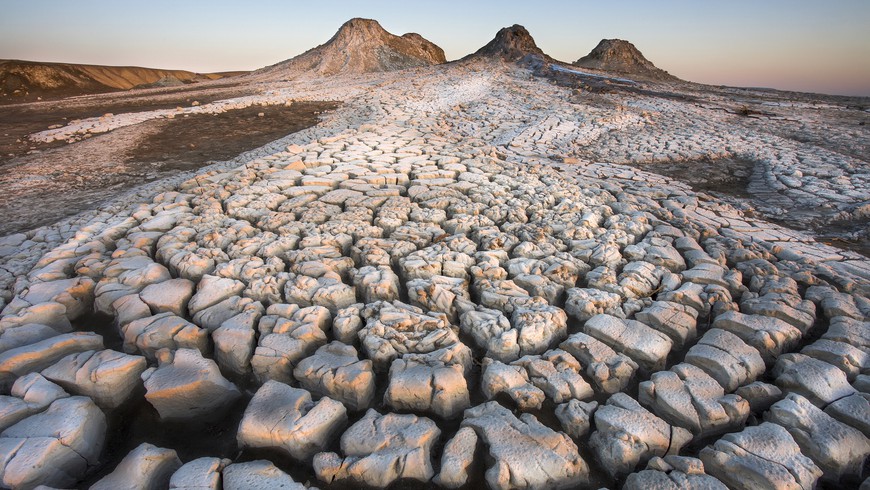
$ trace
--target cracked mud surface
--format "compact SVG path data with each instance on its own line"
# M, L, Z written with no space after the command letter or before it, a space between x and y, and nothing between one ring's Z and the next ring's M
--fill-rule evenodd
M645 86L635 90L576 91L513 65L477 61L384 74L279 82L226 112L241 139L252 111L277 111L285 101L342 101L317 124L229 160L194 171L162 160L164 152L195 152L208 136L161 113L134 125L126 115L74 123L36 136L42 141L74 140L86 131L98 135L63 148L71 153L103 138L136 138L140 161L178 171L67 220L0 240L0 388L20 416L0 432L0 445L21 443L33 461L58 461L66 476L8 464L4 478L83 487L107 477L152 478L140 452L173 449L161 456L167 475L232 480L234 471L325 488L577 487L646 488L665 481L691 488L721 488L758 480L772 486L859 485L866 475L870 377L870 265L867 258L765 220L801 208L791 226L812 223L809 211L817 207L844 223L862 223L869 175L860 153L841 151L852 141L866 145L866 130L850 124L866 116L845 105L777 102L763 111L783 117L762 122L733 113L750 99L771 103L771 94L700 90L693 86ZM25 423L69 396L93 414L70 419L61 432L90 458L85 466L34 445L41 433ZM148 127L179 124L184 138L166 139ZM815 131L818 121L841 121L845 132ZM199 415L205 406L224 416L206 424ZM813 135L798 141L781 135L796 128ZM768 195L760 202L753 182L763 182ZM201 110L225 108L217 98ZM806 433L824 446L807 444Z

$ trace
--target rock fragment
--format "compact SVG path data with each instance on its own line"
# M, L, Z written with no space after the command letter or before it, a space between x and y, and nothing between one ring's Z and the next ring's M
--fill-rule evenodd
M467 410L461 426L473 428L493 459L493 465L484 473L489 487L498 489L517 488L558 488L585 484L588 477L588 466L579 454L575 443L566 435L552 430L542 424L532 414L523 414L518 418L496 402L488 402Z
M326 483L348 481L383 488L400 479L410 479L427 483L434 475L431 459L431 450L441 432L432 420L411 415L401 415L390 413L382 415L371 408L361 420L350 427L341 437L341 450L344 457L332 452L319 453L313 458L314 469L318 479Z
M147 443L143 443L127 454L113 471L89 488L96 490L117 490L124 489L159 490L167 487L172 476L182 465L174 450L157 447Z
M309 461L316 453L325 449L347 422L346 410L342 404L325 396L317 402L312 401L310 393L305 390L291 387L277 381L270 380L260 387L246 409L238 430L237 438L240 448L276 448L288 454L299 461Z
M765 422L758 426L744 428L742 432L725 435L713 444L701 450L700 457L707 472L717 478L731 488L742 490L789 488L812 489L822 474L822 470L815 465L812 460L802 454L798 445L786 429L776 424Z
M144 382L146 391L145 398L157 410L162 420L187 420L204 421L218 417L241 395L238 389L221 375L217 365L213 360L202 357L199 351L192 349L180 349L174 352L167 350L162 350L157 353L159 364L157 368L150 368L144 371L141 376Z

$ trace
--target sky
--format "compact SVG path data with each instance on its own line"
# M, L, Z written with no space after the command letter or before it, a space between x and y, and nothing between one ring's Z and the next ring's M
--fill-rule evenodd
M500 27L524 24L545 54L570 63L587 54L603 37L630 40L654 64L681 78L708 84L773 88L836 94L870 96L870 0L679 0L549 1L545 0L457 1L250 0L246 1L214 0L0 0L0 58L110 65L127 65L206 72L255 69L288 59L328 40L343 22L353 17L373 18L394 35L414 31L443 48L448 60L461 58L489 42Z

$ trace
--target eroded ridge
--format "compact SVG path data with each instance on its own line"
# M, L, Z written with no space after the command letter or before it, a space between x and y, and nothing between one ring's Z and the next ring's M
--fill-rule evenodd
M858 256L816 243L808 236L760 221L653 174L605 163L564 164L552 159L629 127L646 128L643 117L632 111L575 110L565 90L503 65L465 63L442 68L313 83L309 96L330 88L349 100L322 125L263 149L236 165L219 165L188 178L163 183L162 191L53 230L1 242L6 265L18 256L31 265L4 268L5 304L0 321L0 380L4 401L0 419L0 476L5 486L62 485L130 477L175 488L294 485L298 487L361 484L385 486L404 479L449 488L472 485L506 488L682 486L688 488L811 488L819 481L857 485L863 479L870 423L870 264ZM233 450L188 456L187 448L143 446L127 454L100 453L121 410L149 403L157 432L213 417L233 441ZM238 404L244 408L241 420L230 415ZM108 317L112 326L89 333ZM59 453L63 467L48 464ZM281 90L304 90L291 82Z

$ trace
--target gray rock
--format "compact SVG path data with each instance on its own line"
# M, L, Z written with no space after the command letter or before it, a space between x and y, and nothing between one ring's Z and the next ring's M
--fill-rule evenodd
M343 403L351 410L356 411L367 409L372 403L375 390L375 377L370 360L360 360L355 347L335 341L318 349L315 354L299 362L294 369L294 376L304 388L320 396L326 396Z
M103 409L115 409L128 400L140 383L140 376L147 366L145 358L140 356L133 356L110 350L88 351L67 356L41 372L44 377L56 383L72 394L89 396Z
M809 490L813 489L822 472L812 460L802 454L798 445L786 429L776 424L765 422L758 426L748 427L741 432L726 435L712 445L701 450L700 457L707 472L720 480L731 488L738 490L748 490L792 488Z
M440 473L433 478L434 483L442 487L454 489L465 485L469 477L469 471L474 463L478 442L478 436L471 427L462 427L457 432L447 443L442 454Z
M95 286L94 281L88 277L78 277L74 278L33 284L20 296L27 304L34 305L49 302L59 303L66 308L66 315L69 320L75 320L91 312L93 307Z
M732 392L741 386L752 382L765 371L764 361L758 351L745 343L737 336L725 330L719 329L711 329L704 334L697 344L690 348L685 357L685 362L698 367L718 381L726 392Z
M564 432L576 440L585 436L589 431L591 418L598 406L596 401L585 402L575 399L573 399L565 403L558 405L555 410L555 415L559 421Z
M669 371L660 371L653 374L650 380L640 383L639 388L638 401L669 423L687 429L697 436L704 437L730 431L741 428L749 415L749 402L736 395L726 395L721 385L699 368L690 364L682 363L676 365Z
M532 414L524 414L518 419L507 409L495 402L489 402L467 410L461 426L473 428L486 447L494 463L485 473L488 486L494 489L521 488L561 488L586 484L588 477L588 466L579 454L575 443L567 436L542 425Z
M616 352L606 344L584 333L575 333L560 344L559 348L569 353L583 365L586 366L585 372L603 392L610 394L622 391L628 385L639 365L627 356Z
M776 318L757 315L747 315L734 311L729 311L716 317L711 327L728 331L736 335L749 345L759 351L766 363L770 364L781 354L792 350L796 347L802 335L798 329L782 320Z
M93 490L159 490L167 487L171 477L182 465L174 450L156 447L147 443L143 443L126 455L114 470L89 488Z
M517 341L520 356L540 354L557 345L567 337L567 315L563 310L557 307L547 305L535 306L524 307L516 306L511 317L511 323L518 332Z
M680 449L693 438L688 430L678 427L674 427L645 409L637 401L622 393L618 393L611 396L605 405L599 407L594 414L596 431L592 433L589 442L590 446L607 473L613 477L630 473L653 457L679 453Z
M165 349L158 352L159 367L146 369L142 375L146 391L145 398L157 411L163 420L207 420L221 416L225 409L241 396L239 390L222 376L216 363L212 359L203 358L198 350L190 349L180 349L174 352Z
M323 451L345 426L347 422L346 410L342 404L327 397L323 397L317 402L312 401L310 393L305 390L291 387L271 379L260 387L246 409L238 430L237 439L240 448L276 448L288 454L299 461L309 461L318 451Z
M635 314L635 319L667 335L673 341L675 349L682 349L685 344L693 342L697 335L696 325L697 323L698 311L690 307L677 303L662 301L655 301L652 305Z
M441 433L435 423L428 419L412 415L380 414L371 408L361 420L350 427L341 437L341 450L345 457L331 452L318 453L315 457L313 463L318 479L326 483L345 481L383 488L400 479L410 479L427 483L434 475L431 460L431 450Z
M393 361L389 373L390 382L384 395L384 403L397 410L408 410L431 413L446 419L455 417L470 406L470 396L465 375L470 368L472 355L470 349L460 342L448 347L424 354L406 354L402 357Z
M307 490L303 484L295 482L292 477L278 468L271 462L264 460L258 460L249 462L230 464L223 469L222 476L222 486L224 490L269 490L278 488L288 490Z
M801 449L801 453L811 458L824 472L823 479L838 483L842 478L857 479L861 475L865 460L870 453L870 440L859 431L834 419L800 395L792 393L782 400L773 405L765 415L765 420L781 425L787 429Z
M221 490L221 473L224 468L232 462L228 459L223 459L212 457L202 457L186 463L173 473L169 481L169 490Z
M664 334L653 329L642 323L632 320L625 320L609 315L602 314L590 318L584 326L584 332L606 344L618 352L625 354L637 363L640 367L648 372L654 372L664 369L667 357L673 345L671 339Z
M41 375L37 373L30 373L17 379L12 387L11 396L0 396L0 431L1 431L30 416L43 411L56 400L70 396L61 387L47 380Z
M567 290L567 297L565 305L565 311L574 318L582 322L588 320L594 316L600 314L605 314L622 317L624 315L621 308L622 298L617 294L592 288L572 288Z
M855 394L836 400L825 408L825 412L837 420L861 431L865 436L870 437L870 394L864 393L855 393Z
M196 292L192 297L187 305L190 315L194 316L201 311L206 309L234 296L239 296L245 288L245 284L237 280L209 275L204 275L197 286Z
M11 349L0 354L0 391L6 392L17 377L33 372L39 371L53 364L67 355L85 351L103 349L102 336L87 332L75 332L52 337L32 344Z
M645 470L630 474L626 479L623 490L727 490L726 485L712 476L705 473L703 463L697 459L671 455L664 458L655 457L650 460Z
M839 399L857 392L848 382L845 373L834 366L825 362L800 354L786 354L779 357L772 372L776 378L775 383L786 393L799 393L821 408Z
M740 396L749 402L751 412L756 413L760 413L769 409L771 405L782 399L783 393L777 386L759 381L757 381L741 387L736 390L735 394Z
M801 353L829 363L839 368L846 373L847 377L850 382L854 381L859 374L870 374L870 352L843 342L824 339L820 339L802 348Z
M395 301L391 304L382 302L367 305L364 315L367 321L366 326L358 333L363 349L368 357L374 362L376 369L385 369L395 359L409 353L426 353L459 343L457 332L453 330L445 317L432 314L425 314L421 309Z
M149 306L152 314L157 314L165 312L169 312L184 318L187 314L187 306L188 302L193 296L195 285L193 282L183 278L178 278L146 286L139 294L140 299Z
M88 397L70 397L57 399L43 412L29 417L4 430L0 435L0 473L3 485L12 488L31 488L41 485L64 488L75 484L92 468L98 464L105 440L107 427L105 415Z
M156 360L156 353L161 349L195 349L204 353L208 351L208 331L197 326L171 313L162 313L157 315L133 321L123 326L122 331L124 339L123 350L129 354L141 353L150 361Z
M254 351L256 335L256 327L262 315L259 311L248 311L236 315L222 323L211 335L214 345L214 358L220 368L225 371L239 376L243 376L251 371L251 361Z

